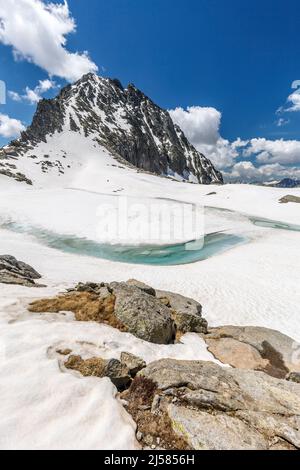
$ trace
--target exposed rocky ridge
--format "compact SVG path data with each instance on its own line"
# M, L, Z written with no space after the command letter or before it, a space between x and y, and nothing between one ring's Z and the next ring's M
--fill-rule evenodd
M35 280L40 279L41 275L34 269L30 266L23 262L19 261L14 257L9 255L2 255L0 258L0 283L9 284L21 285L26 287L30 287L39 286L39 285L35 283Z
M298 180L290 178L286 178L280 181L280 182L273 185L274 187L283 188L295 188L300 187L300 180Z
M207 184L223 182L222 176L205 156L199 153L188 141L179 127L174 124L168 112L155 105L152 101L132 84L124 89L118 80L105 79L92 74L87 74L75 84L66 86L55 99L49 100L44 99L39 102L31 125L21 135L20 139L14 141L0 151L1 172L9 176L16 177L18 171L8 168L9 164L17 162L19 158L26 158L36 159L35 150L38 144L46 141L55 134L70 131L81 134L83 138L91 137L96 145L107 150L111 154L138 168L157 174L178 177L191 182ZM62 173L69 171L65 160L68 153L68 144L48 161L49 154L44 156L35 162L45 174L49 168L45 164L55 166L60 163L58 170ZM23 180L29 184L31 180L28 175L23 175Z

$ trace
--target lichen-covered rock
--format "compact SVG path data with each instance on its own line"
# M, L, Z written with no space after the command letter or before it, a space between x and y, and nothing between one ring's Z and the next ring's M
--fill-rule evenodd
M176 325L178 331L182 333L192 332L203 333L203 334L207 333L207 329L208 325L206 320L202 316L202 307L199 302L184 296L174 293L165 291L161 291L157 290L156 293L157 298L169 308L171 309L173 318Z
M246 327L224 326L217 328L211 329L208 334L203 337L208 346L208 350L220 361L231 366L236 368L257 370L262 371L274 377L281 378L285 378L290 372L300 372L300 345L287 336L277 331L259 327Z
M150 295L154 296L154 297L156 296L156 292L155 289L148 285L140 281L133 279L131 279L127 281L126 284L140 288L143 291Z
M110 287L113 291L115 298L115 314L119 321L126 326L128 331L143 340L159 344L168 344L174 341L175 333L175 329L170 310L157 299L153 296L148 294L135 286L131 286L125 283L111 283Z
M273 378L264 373L255 371L224 368L212 363L197 361L179 361L168 359L164 359L150 364L137 375L156 383L156 395L160 393L159 410L155 412L167 413L171 420L174 431L185 439L192 449L208 449L212 450L221 449L254 449L296 449L300 447L300 385L295 383Z
M132 377L135 377L137 373L146 367L146 362L142 359L141 358L127 352L123 352L121 353L120 362L123 364L128 368Z
M41 275L37 271L27 264L23 262L19 261L14 257L9 255L2 255L0 258L0 283L9 284L21 285L27 287L39 286L35 282L35 280L40 279Z
M250 428L244 423L240 419L223 414L211 415L202 411L197 411L181 406L176 406L171 404L168 408L168 414L172 422L173 428L179 436L187 439L193 449L198 450L264 450L268 449L267 440L254 429Z
M104 372L104 375L109 378L112 382L118 389L118 390L122 390L126 388L131 381L131 375L128 367L123 363L115 359L110 359L112 360L107 361Z

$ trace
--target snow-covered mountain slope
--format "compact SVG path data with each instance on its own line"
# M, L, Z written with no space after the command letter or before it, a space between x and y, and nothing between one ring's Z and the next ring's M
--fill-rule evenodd
M156 105L132 84L125 89L118 80L105 79L93 74L87 74L76 83L65 87L55 99L40 101L31 125L22 133L21 138L0 150L0 173L28 184L63 186L69 184L88 168L92 168L92 175L103 174L107 166L119 167L123 165L160 175L190 182L206 184L223 182L222 176L205 156L201 154L189 143L181 129L173 123L169 113Z

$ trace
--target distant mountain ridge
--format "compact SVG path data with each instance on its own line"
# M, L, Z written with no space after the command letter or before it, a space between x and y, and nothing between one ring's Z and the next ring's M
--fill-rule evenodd
M275 187L282 188L295 188L300 187L300 180L298 180L290 178L285 178L278 183L274 185Z
M62 179L73 172L75 167L82 169L91 154L95 162L99 151L99 160L106 154L117 160L141 170L193 183L208 184L212 183L223 184L223 176L206 157L200 153L190 144L182 131L172 120L168 112L162 109L133 85L124 88L118 80L106 79L93 74L87 74L74 84L64 87L56 98L49 100L44 99L39 102L31 125L22 133L20 138L0 150L0 173L26 183L39 183L42 176L49 173Z

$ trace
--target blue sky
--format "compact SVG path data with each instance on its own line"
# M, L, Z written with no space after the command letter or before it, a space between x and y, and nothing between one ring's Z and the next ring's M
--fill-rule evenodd
M37 103L31 104L25 89L35 90L35 96L54 97L59 87L76 78L76 69L84 70L96 64L101 75L119 78L125 84L133 82L161 106L170 110L182 109L172 113L173 119L180 124L194 144L228 174L236 172L236 178L246 178L246 173L255 179L260 177L256 170L263 167L261 178L291 175L300 176L300 101L290 86L300 78L300 2L295 0L111 0L68 0L69 10L51 10L52 17L60 13L60 22L55 26L43 18L43 10L49 2L38 0L0 0L0 14L5 30L0 28L0 79L6 82L8 91L18 92L17 102L8 96L6 105L0 105L0 113L27 125L31 120ZM26 8L26 15L21 15L28 28L37 29L36 34L29 37L18 28L14 31L14 17L22 7ZM51 41L58 39L65 38L66 44L61 46L68 54L51 48ZM82 59L78 67L72 53L88 51L89 58ZM49 80L49 73L56 87L46 83L47 91L37 89L39 81ZM70 17L77 23L76 31L71 32ZM1 135L0 144L6 143L10 138ZM64 0L51 1L61 6ZM74 67L74 75L65 71ZM57 63L66 60L66 66ZM19 52L13 55L13 48Z

